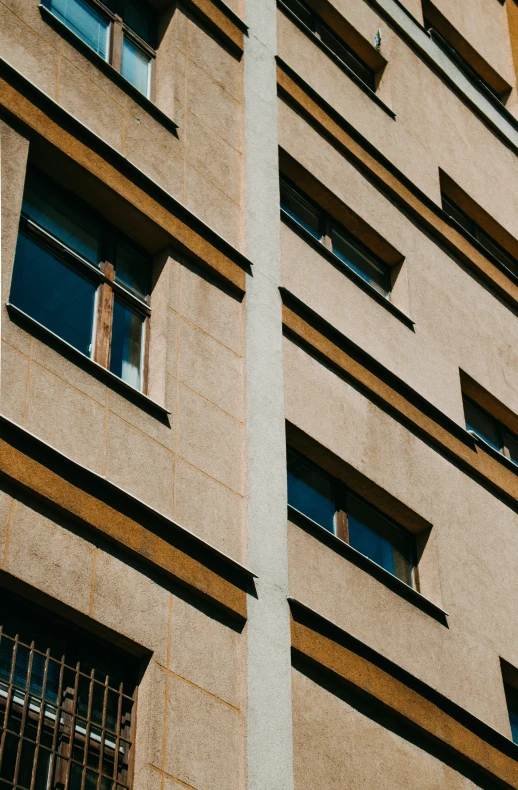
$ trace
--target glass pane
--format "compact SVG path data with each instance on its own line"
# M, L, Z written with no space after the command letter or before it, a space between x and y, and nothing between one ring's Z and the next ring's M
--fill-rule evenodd
M68 246L96 265L99 260L99 249L101 234L101 224L85 211L77 207L65 191L61 191L43 177L32 171L27 178L22 209L25 214Z
M19 233L11 287L10 302L84 354L90 357L91 351L96 286L60 261L53 253L36 243L31 238Z
M313 30L314 28L314 15L311 9L301 0L283 0L284 5L302 22Z
M510 434L506 434L505 438L505 442L509 452L511 460L516 464L518 464L518 438Z
M498 423L490 415L474 406L471 402L464 400L464 406L466 425L466 429L470 430L499 452L502 452L502 441Z
M150 89L150 74L151 58L127 36L124 36L123 41L122 66L122 76L126 79L145 96L149 97Z
M155 34L156 26L156 19L154 9L146 2L139 2L139 0L124 0L123 18L124 23L144 41L152 47L156 46Z
M99 55L105 60L108 60L110 21L84 0L47 0L46 5L54 14Z
M143 331L143 318L116 298L114 302L110 370L116 375L136 389L141 389L141 367Z
M296 452L288 448L287 455L288 481L288 503L293 507L332 533L335 532L334 522L335 510L333 495L333 479L324 472L320 470Z
M300 225L310 232L313 236L319 240L322 238L322 232L321 213L312 204L285 182L281 180L280 190L281 198L281 208L287 213Z
M379 292L386 296L388 295L388 268L384 267L373 259L344 234L333 228L332 233L332 248L334 253L350 268L358 274Z
M452 201L443 194L442 197L443 210L469 233L475 236L475 224L471 218L466 214Z
M411 535L391 522L378 512L354 497L348 494L347 499L347 507L349 542L352 547L409 585L413 586L411 569L412 545L412 539Z
M149 292L149 283L150 265L149 261L129 246L123 243L118 243L117 248L115 277L118 282L143 299L145 299Z
M511 728L511 734L513 742L518 744L518 691L514 688L506 684L505 687L505 691L508 709Z
M356 54L349 49L345 43L335 35L327 25L321 23L321 39L340 59L344 63L373 91L375 90L375 76L374 71L367 66Z
M478 226L476 228L476 237L480 244L504 266L512 272L513 274L518 276L518 261L509 253L505 250Z

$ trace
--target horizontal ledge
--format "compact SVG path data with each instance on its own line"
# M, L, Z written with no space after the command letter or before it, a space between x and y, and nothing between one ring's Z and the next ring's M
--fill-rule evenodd
M65 156L74 158L81 167L105 184L147 217L169 237L169 243L208 268L244 295L246 287L246 274L252 270L252 263L237 249L121 153L72 115L50 96L37 87L4 59L0 57L0 78L6 82L3 91L3 106L6 112L54 146Z
M504 304L514 312L518 312L518 281L467 233L462 231L443 209L418 187L348 121L286 64L278 60L277 78L279 95L311 124L377 188L380 193L400 206L421 231L431 236L432 240L458 263L466 267L472 275L483 281Z
M232 55L240 59L244 49L244 36L248 36L248 25L222 0L181 0L178 5L191 12L197 17L220 39L220 43L227 47Z
M282 0L277 0L277 5L288 18L327 56L359 87L362 92L366 95L385 112L388 116L394 120L396 119L396 114L376 93L357 76L355 72L334 53L332 49L328 46L284 4ZM280 57L276 57L277 63L284 63Z
M500 463L504 465L507 469L515 474L518 474L518 465L501 453L496 450L487 442L469 429L467 432L473 439L478 448L485 452Z
M0 414L0 472L27 491L29 495L42 499L70 518L77 520L163 574L224 609L231 616L242 622L246 619L246 595L254 592L254 573L195 534L99 474L83 466L5 416Z
M468 731L509 759L516 778L512 785L504 783L505 787L518 787L518 746L510 739L438 691L333 622L290 595L288 599L293 622L307 629L306 637L301 637L304 644L294 645L297 640L292 633L292 645L315 662L335 673L340 674L343 678L408 720L415 726L420 727L430 735L456 751L460 751L459 746L464 747L465 739L461 731L452 735L448 722ZM344 650L342 666L337 666L338 655L334 655L333 666L327 665L325 644L315 642L315 650L311 649L311 631L316 638L323 637L330 643ZM493 776L498 774L486 765L478 763L479 750L474 748L471 755L467 753L472 744L468 742L468 749L462 749L462 757L469 760ZM352 672L353 677L348 678L350 656L355 656L372 670ZM370 689L371 673L375 669L377 673L376 683ZM438 713L448 718L442 724L436 721ZM401 693L404 688L413 693L413 698ZM502 767L497 760L497 769Z
M472 438L465 429L460 426L444 413L428 401L414 389L379 362L367 352L348 338L315 311L286 288L280 287L281 295L284 304L310 323L313 327L338 348L343 350L390 387L397 392L453 435L465 445L473 449L474 443Z
M342 556L375 578L389 589L428 615L447 627L447 621L448 613L401 580L336 536L298 510L288 504L288 517L293 523Z
M101 71L114 82L151 116L177 137L178 124L164 112L151 100L137 89L114 68L110 63L106 61L87 44L48 8L40 3L38 7L41 14L47 23L53 27L67 40L74 46Z
M43 341L65 356L80 367L151 415L168 424L167 418L172 413L161 405L130 385L125 382L113 373L82 353L60 337L20 309L11 303L6 303L6 308L12 321Z
M380 293L367 282L321 242L316 239L312 234L300 225L285 211L281 207L281 218L283 222L302 238L307 243L375 301L398 319L406 326L414 331L415 322L387 298Z

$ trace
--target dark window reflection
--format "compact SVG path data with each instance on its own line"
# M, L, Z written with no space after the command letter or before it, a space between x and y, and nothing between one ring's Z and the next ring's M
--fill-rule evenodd
M288 449L288 503L293 507L329 531L334 532L334 522L335 508L333 496L333 479L313 465L295 451Z
M11 303L87 356L91 354L94 309L96 286L65 264L48 249L42 246L21 232L18 239L10 296Z

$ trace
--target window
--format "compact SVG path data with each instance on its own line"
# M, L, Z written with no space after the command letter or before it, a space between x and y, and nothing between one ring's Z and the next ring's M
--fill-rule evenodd
M425 16L424 21L424 26L433 39L454 64L458 67L472 84L489 99L493 101L496 99L498 102L503 104L501 95L486 81L460 53L437 29Z
M287 456L288 482L288 505L343 540L356 550L410 586L416 588L415 542L411 533L397 525L375 508L347 490L344 484L316 466L293 449L288 448Z
M512 686L504 682L504 687L506 698L511 729L511 736L514 743L518 744L518 690Z
M2 593L2 613L0 617L0 788L16 790L125 790L130 787L138 669L135 659L35 607L30 606L13 596Z
M10 300L12 304L85 355L91 358L136 389L142 390L146 325L151 313L148 303L150 262L144 253L73 195L63 190L36 170L30 170L27 177L11 287Z
M464 398L464 408L466 423L466 429L473 433L498 452L506 457L514 463L518 465L518 437L511 432L501 423L469 399Z
M453 219L468 233L478 241L481 246L504 267L517 277L518 275L518 261L502 247L488 234L467 214L453 201L443 193L442 198L443 210Z
M282 5L285 7L318 37L324 45L330 49L370 90L375 91L376 87L376 78L375 71L371 68L346 44L344 40L337 36L318 14L302 0L282 0Z
M389 267L356 239L350 235L348 231L285 179L281 177L280 187L281 201L281 209L327 248L332 251L337 258L376 290L384 296L388 297L390 286L390 276Z
M107 0L105 4L97 0L43 0L43 5L104 60L108 62L115 68L136 88L147 97L151 97L152 79L152 66L155 56L157 26L154 9L142 0Z

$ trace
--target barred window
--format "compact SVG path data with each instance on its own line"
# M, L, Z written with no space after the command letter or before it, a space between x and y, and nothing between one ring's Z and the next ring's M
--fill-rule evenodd
M138 667L135 659L35 607L27 605L13 596L1 592L0 647L0 790L126 790L131 787L132 754Z

